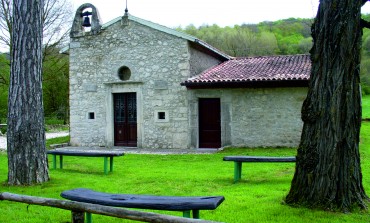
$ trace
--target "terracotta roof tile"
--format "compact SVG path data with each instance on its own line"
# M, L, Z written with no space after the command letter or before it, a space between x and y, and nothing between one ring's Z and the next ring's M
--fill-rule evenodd
M207 70L202 73L187 80L181 84L186 86L207 84L210 85L213 83L245 82L277 81L302 80L307 81L310 76L311 66L310 55L286 55L284 56L266 56L242 58L236 58L222 63Z

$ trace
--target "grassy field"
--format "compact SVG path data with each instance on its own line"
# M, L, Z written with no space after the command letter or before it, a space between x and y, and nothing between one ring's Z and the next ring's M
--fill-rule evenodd
M363 96L362 101L362 117L365 118L370 119L370 95L365 95L367 96Z
M7 173L7 158L5 153L0 153L0 181L4 182L0 186L0 191L59 199L61 191L82 187L102 191L116 193L191 196L218 195L225 195L225 200L215 211L201 211L200 215L202 219L224 222L256 223L271 222L291 223L302 222L312 223L369 222L370 216L369 212L358 210L350 214L338 213L300 208L295 208L285 205L283 200L289 190L292 177L294 173L294 163L282 163L274 164L264 163L244 164L243 169L242 179L238 184L233 184L233 163L221 161L224 155L253 155L292 156L296 154L296 148L257 148L251 149L229 148L215 154L185 155L147 155L129 154L115 159L115 167L114 172L107 175L103 175L103 158L86 158L64 157L64 170L50 169L51 181L40 185L25 187L24 186L12 187L6 185ZM54 208L45 207L2 201L0 205L0 222L35 223L55 222L64 223L70 222L70 212ZM364 187L366 191L370 191L370 122L363 122L361 132L361 141L360 146ZM94 223L133 222L131 221L97 215L93 215ZM66 141L68 137L58 139L49 140L48 144ZM165 212L157 211L160 213L181 216L181 212ZM362 112L370 116L370 111L366 107ZM370 101L370 97L366 97L364 101ZM49 157L49 165L51 168L51 157Z

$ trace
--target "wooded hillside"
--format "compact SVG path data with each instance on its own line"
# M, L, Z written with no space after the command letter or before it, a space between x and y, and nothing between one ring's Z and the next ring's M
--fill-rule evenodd
M280 54L280 55L303 54L308 53L312 45L311 30L312 19L301 19L289 18L291 19L280 20L273 22L264 22L257 24L250 24L236 25L233 27L220 27L216 25L211 26L207 25L201 26L197 28L191 24L183 29L178 27L178 31L182 31L199 38L215 47L220 49L232 56L243 57L249 56L272 55Z

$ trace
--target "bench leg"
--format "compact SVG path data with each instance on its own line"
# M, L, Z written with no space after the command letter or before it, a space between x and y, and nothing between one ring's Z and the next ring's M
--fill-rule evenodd
M234 164L234 183L237 183L241 178L242 166L242 162L239 162L235 161Z
M108 157L104 157L104 173L107 174L108 174ZM109 172L113 172L113 156L111 156L109 160Z
M60 162L60 169L63 169L63 155L61 155L59 156Z
M53 169L56 169L56 165L57 167L56 162L56 155L54 154L52 154L53 158Z
M92 214L87 212L86 213L86 223L92 223Z
M111 156L110 159L110 172L113 172L113 156Z
M83 212L76 211L72 211L72 223L84 223L84 219L85 219L84 217L85 213Z
M192 211L189 210L185 210L187 211L183 211L183 217L188 218L190 218L190 212Z
M107 174L108 174L108 157L104 157L104 173Z
M200 217L199 210L197 209L193 210L192 209L193 215L193 219L199 219Z

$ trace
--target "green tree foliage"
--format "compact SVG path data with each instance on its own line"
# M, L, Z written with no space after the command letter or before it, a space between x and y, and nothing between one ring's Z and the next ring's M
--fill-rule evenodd
M278 45L277 40L274 34L270 32L268 32L264 31L260 33L259 40L260 47L259 53L260 51L261 55L273 55L277 54L278 51L279 53L279 49Z
M59 119L63 119L66 125L68 117L69 97L68 91L69 69L69 60L68 55L60 54L58 48L51 48L49 47L44 54L49 55L46 57L44 57L43 68L43 85L44 109L46 117L55 117Z
M72 7L69 0L44 0L42 17L43 39L42 50L43 66L42 70L43 80L43 94L45 115L62 118L66 121L66 109L68 109L68 57L59 54L58 46L67 44L69 31L68 29L71 25L73 19L70 15L72 14ZM13 0L1 0L0 9L0 30L2 31L0 37L0 45L5 47L11 51L11 33L13 28L12 24L13 14ZM0 119L2 119L2 111L6 110L6 106L2 106L3 101L7 101L7 94L9 83L9 69L10 63L8 58L0 58ZM2 62L6 60L4 68Z
M43 67L42 71L43 85L43 98L45 117L54 117L65 120L63 121L68 123L69 94L68 95L69 65L69 59L67 55L61 54L59 53L59 49L55 47L53 48L50 47L44 50L44 55L48 55L43 58ZM9 81L10 67L9 55L4 53L5 54L0 54L0 123L6 122L7 104Z
M0 53L0 86L7 86L9 83L10 65L9 58L9 54L4 53Z
M4 53L5 54L0 54L0 123L4 123L7 115L7 104L8 92L9 78L10 70L9 55Z
M198 38L233 56L241 57L250 56L275 55L278 54L284 55L291 54L307 54L312 46L312 39L309 31L313 21L312 19L301 19L289 18L291 19L280 20L273 22L262 22L258 24L248 24L236 25L232 27L220 27L216 25L204 25L197 28L193 25L189 25L184 29L178 28L178 30L185 32Z
M363 29L362 46L362 53L361 64L360 73L361 81L362 93L365 94L370 94L370 30L368 29ZM367 21L370 21L370 14L369 14L361 16Z

